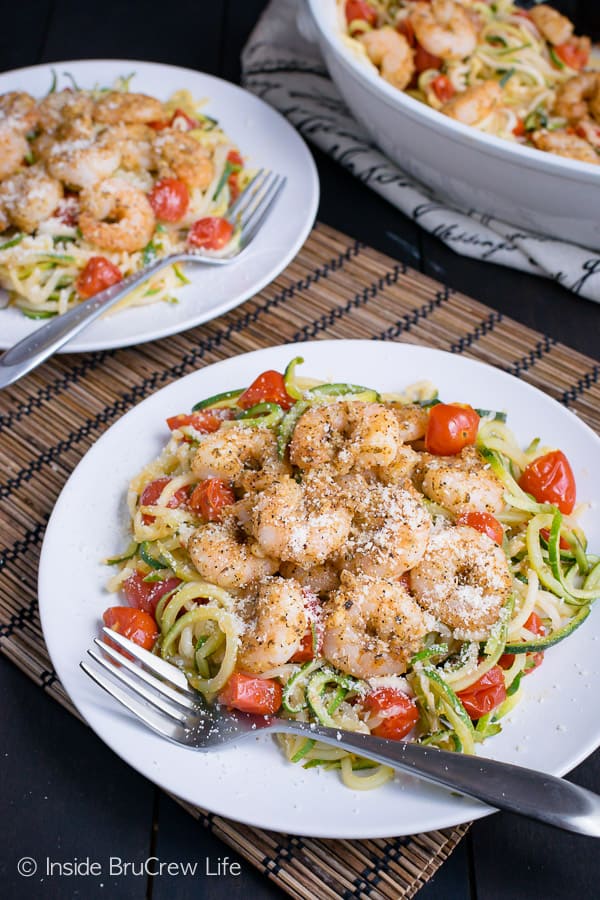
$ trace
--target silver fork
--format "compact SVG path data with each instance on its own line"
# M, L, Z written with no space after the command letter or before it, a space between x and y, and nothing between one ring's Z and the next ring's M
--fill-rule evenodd
M259 731L295 734L322 741L428 780L498 808L518 813L563 829L590 836L600 837L600 796L564 780L532 770L483 758L444 751L410 742L395 741L277 717L246 714L206 703L201 694L191 688L183 672L105 626L104 634L134 658L137 664L105 641L95 638L96 649L87 650L95 665L81 662L81 668L95 682L155 732L175 743L194 750L210 751L255 734Z
M0 388L10 385L35 368L117 303L132 290L163 268L178 262L191 262L211 266L225 266L238 259L247 249L271 213L286 183L286 177L261 169L229 208L225 216L231 223L240 227L240 243L235 252L225 257L215 257L192 251L173 254L155 261L143 269L81 303L63 315L55 318L20 341L4 353L0 359Z

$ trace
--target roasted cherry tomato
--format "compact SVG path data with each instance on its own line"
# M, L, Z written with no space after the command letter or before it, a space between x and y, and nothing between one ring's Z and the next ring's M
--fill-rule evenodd
M571 68L577 70L581 70L587 65L590 53L590 45L588 40L574 37L570 40L560 45L553 46L554 51L561 61Z
M201 515L206 521L219 521L222 517L222 512L225 507L232 505L235 501L235 495L229 484L220 478L210 478L198 484L194 489L189 499L189 505L192 510Z
M205 217L195 222L191 227L188 234L188 243L195 247L214 250L222 249L231 239L233 232L233 226L227 219L220 217Z
M271 715L277 712L281 706L282 700L282 689L280 683L273 679L265 679L240 673L234 673L227 682L223 690L218 696L218 700L222 705L242 711L259 715Z
M451 99L456 92L454 86L447 75L441 73L432 80L431 85L439 101L444 103Z
M199 122L188 115L184 110L177 108L170 119L151 122L149 124L154 130L159 131L169 128L173 128L186 131L199 127Z
M171 479L163 476L151 482L143 489L139 502L139 506L150 506L155 505L163 490ZM176 491L167 504L168 508L176 508L188 501L188 490L184 487ZM155 519L155 517L146 513L142 516L144 525L151 524Z
M180 579L173 577L160 582L145 582L143 573L136 571L123 583L122 590L129 605L148 613L153 614L159 600L166 594L173 590L181 583Z
M175 178L163 178L155 184L149 195L149 201L157 218L164 222L174 223L180 221L186 213L189 203L189 192L185 182Z
M499 665L495 665L471 686L457 693L457 695L471 719L476 720L499 706L507 698L503 672Z
M480 418L473 408L467 405L439 403L430 409L425 442L427 451L437 455L456 455L466 446L474 444L476 439Z
M533 611L523 626L537 636L543 636L546 631L542 621ZM544 651L538 651L527 655L527 664L523 670L523 674L528 674L538 667L542 663L544 656ZM498 665L503 669L508 669L513 665L515 658L515 654L503 654L498 661Z
M464 513L457 518L457 525L466 525L486 535L499 545L502 544L504 532L503 528L499 521L492 515L486 512L472 512Z
M403 692L393 688L380 688L367 695L363 702L364 708L369 712L381 718L381 722L371 729L372 734L379 737L395 740L400 740L406 736L419 719L419 713L414 701Z
M572 469L566 457L562 451L556 450L537 458L525 468L518 482L520 487L526 492L532 495L536 501L555 505L564 514L570 514L575 506L576 496L576 485Z
M523 119L519 118L518 117L517 122L512 131L513 135L516 137L522 137L526 134L525 123Z
M158 628L154 619L149 613L137 608L125 607L110 607L103 613L103 620L106 626L112 629L128 639L148 650L152 649L158 637Z
M443 60L427 51L417 42L415 49L414 62L417 73L420 73L428 69L434 69L439 70L443 64Z
M345 8L346 19L348 23L358 20L363 20L373 27L377 22L377 11L364 0L347 0Z
M308 627L302 639L301 646L289 660L293 663L302 663L311 660L320 655L322 646L324 628L321 616L321 606L317 595L313 592L308 590L304 590L305 604L305 609L308 621Z
M104 257L100 256L95 256L90 258L76 280L75 287L79 296L85 299L93 296L111 286L121 281L123 277L118 267Z
M187 414L180 414L170 417L166 421L168 426L172 431L183 426L190 426L200 433L207 434L218 430L223 421L234 418L234 413L231 409L225 408L224 409L206 410L201 410Z
M283 376L274 370L268 370L258 376L236 402L241 409L246 410L259 403L264 402L276 403L287 411L295 402L287 393Z

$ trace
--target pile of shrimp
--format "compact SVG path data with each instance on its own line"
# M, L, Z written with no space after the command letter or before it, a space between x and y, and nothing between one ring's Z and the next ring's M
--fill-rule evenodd
M91 257L104 257L124 276L136 271L153 259L185 248L187 230L199 217L224 214L231 192L225 172L228 152L236 150L213 120L203 116L188 92L181 91L166 103L145 94L124 90L74 90L69 88L52 92L39 101L25 92L13 91L0 95L0 234L0 284L11 292L13 300L34 318L60 313L78 301L77 277ZM158 218L150 199L154 186L169 179L185 186L187 207L181 215ZM154 302L163 282L144 292L145 302Z
M544 2L525 11L510 0L399 0L370 0L359 7L339 0L340 23L350 50L374 66L384 80L461 123L551 153L597 165L600 161L600 71L586 70L592 44L587 36L576 36L573 22ZM355 19L348 20L349 15L360 15Z

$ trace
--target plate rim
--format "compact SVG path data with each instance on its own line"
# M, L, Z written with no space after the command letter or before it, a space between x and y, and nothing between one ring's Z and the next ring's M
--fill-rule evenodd
M76 480L78 471L90 452L100 446L109 433L145 404L149 404L159 394L169 391L175 392L182 381L191 380L201 372L212 370L216 367L226 367L233 362L287 349L295 356L299 349L298 343L284 343L254 350L211 363L160 389L131 408L106 430L81 458L62 488L47 525L40 553L38 580L39 611L43 635L53 665L62 683L61 664L57 665L53 643L48 641L46 629L46 617L50 615L47 602L42 597L50 592L44 590L42 583L49 553L47 537L60 513L59 506L66 490ZM260 815L238 815L227 807L216 808L212 803L211 813L254 827L316 838L339 839L371 839L407 835L416 832L405 825L391 833L388 827L381 828L371 825L360 831L355 827L341 827L335 834L330 828L303 830L293 825L293 815L288 814L292 821L280 822L265 821ZM514 376L500 368L472 357L460 356L461 360L482 369L491 370L505 382L516 383L534 396L540 394L585 430L600 449L600 436L571 410L535 386ZM81 704L68 694L70 700L100 740L136 771L163 790L175 793L187 802L202 806L202 802L182 795L154 779L149 768L132 760L131 756L118 750L88 719L85 697ZM422 352L433 353L456 361L456 355L430 346L397 341L375 341L367 339L330 339L323 341L307 341L303 345L349 345L358 348L367 344L401 347L403 352ZM468 805L466 813L460 814L460 806L456 806L456 813L441 817L425 830L457 827L467 822L492 814L498 810L465 796ZM565 764L553 768L548 772L560 777L576 767L600 746L600 728Z
M145 337L135 339L114 337L104 341L86 339L85 335L94 335L94 324L61 348L58 354L99 352L137 346L181 333L211 321L238 307L272 283L298 254L308 238L315 224L320 200L320 181L315 161L306 141L284 116L260 97L242 86L210 73L172 64L132 58L92 58L53 61L4 71L0 71L0 79L25 74L47 72L66 66L110 64L116 66L143 65L158 69L191 74L225 86L241 96L249 97L287 128L289 136L303 156L306 168L308 204L304 208L304 220L295 240L286 254L280 257L267 274L259 278L250 288L244 287L238 294L239 299L227 301L215 308L197 316L190 316L185 321L149 331ZM0 328L0 350L10 349L15 342L5 341ZM45 323L35 323L31 320L32 327L23 337L33 334ZM4 309L0 310L0 321ZM194 300L190 295L188 303Z

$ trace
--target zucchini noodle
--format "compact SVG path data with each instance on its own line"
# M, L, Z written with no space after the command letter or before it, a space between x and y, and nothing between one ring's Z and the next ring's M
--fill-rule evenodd
M299 466L292 466L291 442L304 412L386 409L426 424L402 449L416 460L410 476L415 490L425 492L425 477L419 467L431 465L437 454L423 452L435 410L441 403L436 387L426 380L388 395L360 384L317 381L297 374L303 359L297 356L282 374L265 372L247 389L239 387L198 401L190 414L175 415L168 420L172 433L161 455L134 477L129 487L130 543L123 552L106 561L119 569L109 582L109 591L123 591L130 602L152 611L158 633L154 651L185 672L191 685L209 700L249 711L231 691L237 677L275 691L276 705L267 711L294 720L342 730L408 739L452 751L474 754L478 744L501 732L503 718L518 705L525 689L523 680L540 664L543 655L585 623L593 600L600 595L600 557L588 553L586 537L578 521L583 504L566 515L550 502L541 502L521 488L523 472L553 451L536 438L522 449L501 411L477 409L474 444L463 449L477 457L479 470L498 487L502 511L497 513L501 536L483 541L476 566L482 570L500 555L510 585L483 635L465 619L460 627L427 612L425 633L393 675L339 668L323 639L328 608L342 588L322 588L320 602L313 590L303 589L307 627L302 640L302 650L269 657L267 652L294 619L292 597L298 586L280 559L281 573L227 588L203 575L193 554L191 536L227 527L239 515L232 540L249 541L252 507L260 501L264 485L255 487L255 479L295 478L296 485L311 477ZM336 770L345 785L354 791L378 788L393 777L393 770L311 737L280 734L276 740L290 764ZM257 442L262 449L240 479L200 478L198 472L207 447L216 447L216 467L221 459L243 465L238 453ZM451 502L422 496L431 524L430 542L464 524ZM358 668L373 654L368 631L358 635L346 624L343 641L362 640ZM266 625L256 603L257 592L264 583L284 589L270 597ZM473 710L471 695L492 686L495 692L491 705ZM206 488L214 487L227 492L222 507L206 506ZM436 457L451 472L461 471L462 457L459 453ZM259 544L245 545L251 563L265 559L266 550ZM386 731L408 709L412 717L401 734ZM228 576L238 549L232 545L224 563ZM254 641L251 667L244 664L246 641ZM419 599L411 567L406 590ZM256 648L265 654L264 665L256 665ZM264 385L276 375L276 387L264 392ZM228 446L235 433L243 443ZM345 601L344 611L352 611L354 601Z

